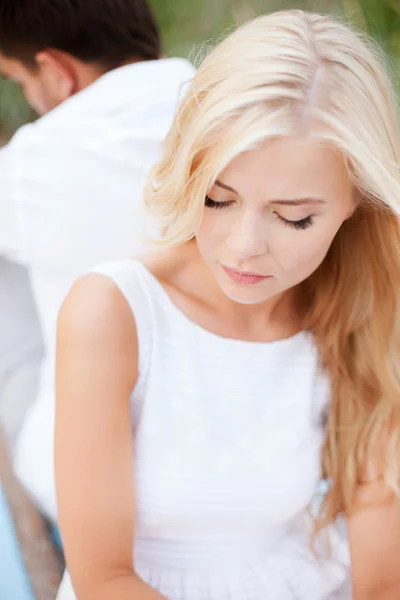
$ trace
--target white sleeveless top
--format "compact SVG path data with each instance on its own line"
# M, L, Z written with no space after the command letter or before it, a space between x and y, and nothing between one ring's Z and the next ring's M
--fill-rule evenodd
M139 352L139 378L132 395L132 418L136 487L136 525L134 549L134 567L139 576L170 600L322 600L335 597L349 600L348 592L340 592L348 578L348 554L335 537L332 557L315 558L310 547L310 525L307 514L321 477L320 465L324 415L329 399L329 384L319 365L318 354L310 335L302 332L290 338L270 343L250 342L220 337L193 323L174 304L156 278L139 262L129 260L107 264L94 270L111 278L120 289L130 306L136 322ZM70 600L74 597L67 575L59 600Z

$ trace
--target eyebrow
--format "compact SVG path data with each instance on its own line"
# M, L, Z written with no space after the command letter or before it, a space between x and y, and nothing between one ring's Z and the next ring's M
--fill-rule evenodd
M321 204L326 204L325 200L318 198L304 197L306 198L300 198L288 200L275 199L270 201L270 204L288 206L312 205ZM215 183L216 186L232 192L239 196L237 191L233 188L225 184L218 180L216 180Z

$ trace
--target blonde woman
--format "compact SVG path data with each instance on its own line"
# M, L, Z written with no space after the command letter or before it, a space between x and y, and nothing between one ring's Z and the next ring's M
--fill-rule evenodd
M163 247L140 262L131 259L102 266L76 283L63 308L59 320L57 437L56 448L59 512L69 571L59 598L89 600L316 600L392 600L400 598L400 514L396 499L399 495L400 409L400 203L399 132L392 90L378 51L358 34L328 17L296 11L279 13L254 20L235 31L206 57L184 100L166 143L165 152L148 185L147 204L164 230ZM319 516L310 526L308 509L322 477L331 482ZM334 523L340 514L347 519L349 547L336 536Z

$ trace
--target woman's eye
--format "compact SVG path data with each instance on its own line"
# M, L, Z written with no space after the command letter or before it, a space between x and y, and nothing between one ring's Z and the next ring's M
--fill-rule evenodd
M206 196L205 201L205 206L209 208L219 209L226 208L232 205L234 201L229 201L219 202L215 201L208 196Z
M285 225L285 226L290 227L295 229L304 230L312 226L313 224L313 216L311 215L300 220L294 221L288 220L284 218L280 215L276 213L275 214L279 221Z

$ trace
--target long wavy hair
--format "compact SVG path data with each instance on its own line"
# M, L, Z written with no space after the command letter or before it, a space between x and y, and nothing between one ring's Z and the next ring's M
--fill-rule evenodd
M313 136L339 151L353 186L357 209L353 217L344 223L333 242L327 257L317 271L299 287L306 307L304 327L313 333L320 352L321 362L331 378L332 397L323 451L323 470L331 485L316 522L318 530L349 510L368 462L378 449L381 458L377 475L399 496L400 468L400 213L399 130L395 96L382 52L365 35L330 17L299 11L283 11L255 19L239 28L213 49L202 63L181 105L166 141L163 158L152 172L146 191L146 203L163 228L162 243L169 245L181 243L194 237L202 217L205 196L220 173L235 156L267 139L300 135Z

